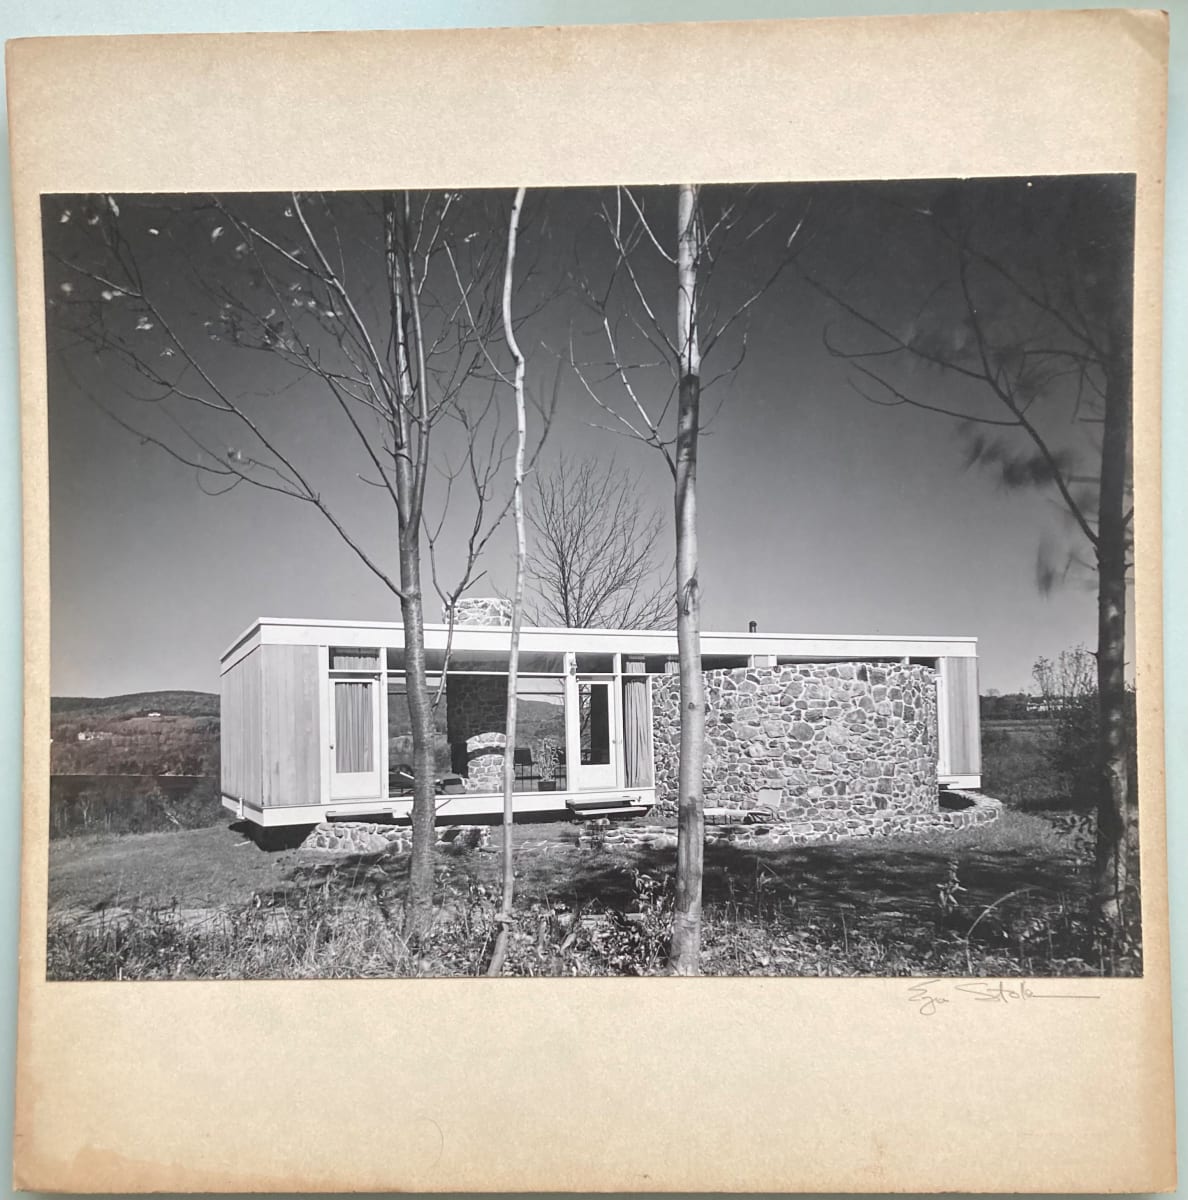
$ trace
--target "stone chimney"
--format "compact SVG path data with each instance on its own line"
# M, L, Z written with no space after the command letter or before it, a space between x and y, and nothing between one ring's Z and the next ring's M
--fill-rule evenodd
M458 600L453 608L455 626L509 627L512 622L512 601L497 597L465 597ZM451 618L448 607L443 613L443 619L447 624Z

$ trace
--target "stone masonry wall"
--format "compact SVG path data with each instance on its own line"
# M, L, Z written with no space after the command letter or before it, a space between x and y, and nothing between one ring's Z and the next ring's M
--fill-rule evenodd
M705 806L735 812L740 819L747 811L776 822L794 838L890 832L909 814L935 814L938 805L936 672L925 666L879 663L832 663L705 671L706 723ZM679 677L653 676L652 682L657 801L676 800L679 736Z
M497 792L501 790L505 758L506 734L502 732L489 732L476 735L468 739L465 745L467 767L463 781L466 790L473 792Z
M510 626L512 622L512 602L498 597L465 597L458 600L453 607L454 623L458 626ZM448 623L451 613L446 609L443 613L443 619Z
M965 808L949 807L943 803L933 811L904 813L883 812L864 818L852 816L827 828L814 831L810 824L766 819L758 816L759 810L750 810L740 816L739 810L715 809L706 810L706 843L728 843L738 847L756 850L780 850L812 843L827 843L855 837L914 835L978 828L996 821L1002 813L1001 801L978 794L949 792L949 797L965 800ZM579 847L594 849L628 846L639 846L655 849L675 849L677 839L675 826L641 822L614 823L605 818L585 822L578 835Z
M303 846L308 849L357 854L399 853L410 852L412 844L411 826L388 823L326 820L313 828ZM477 849L488 848L491 838L491 828L487 826L438 826L435 830L437 846L453 846Z

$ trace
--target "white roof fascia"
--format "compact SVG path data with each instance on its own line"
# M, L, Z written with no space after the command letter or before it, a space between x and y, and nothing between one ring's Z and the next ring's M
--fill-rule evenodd
M262 644L262 632L263 622L257 621L243 632L227 649L220 658L221 674L225 674L235 664L245 658Z
M969 637L710 632L700 635L703 655L768 655L811 658L899 658L977 657L977 639ZM358 647L403 647L405 631L400 623L262 618L227 650L225 661L249 638L258 634L258 644L273 644ZM521 631L521 650L542 652L571 650L578 652L677 656L677 634L673 631L584 629L525 627ZM511 640L509 627L455 626L452 646L457 651L506 650ZM444 624L426 624L425 639L427 649L444 650L450 629Z

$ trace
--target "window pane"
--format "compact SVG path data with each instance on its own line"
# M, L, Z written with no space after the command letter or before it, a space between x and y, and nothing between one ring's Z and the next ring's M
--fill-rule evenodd
M339 648L331 648L329 661L331 670L379 670L379 649Z
M508 664L508 652L491 650L464 650L455 648L451 654L448 670L452 672L483 672L506 673Z
M449 673L480 672L507 673L509 656L507 651L493 651L455 650L450 656ZM562 675L564 671L564 657L561 653L524 651L519 654L518 671L522 674L543 674Z
M609 673L613 671L613 654L578 653L576 657L578 673Z
M406 684L404 678L392 678L388 684L387 730L389 758L389 778L391 790L398 794L411 789L413 754L413 742ZM436 775L443 778L451 773L451 760L447 724L447 699L444 693L441 700L432 710L433 736L433 755ZM430 676L427 698L430 704L436 695L439 678Z
M402 648L389 648L387 652L387 666L389 671L398 671L403 672L406 668L406 650ZM425 656L426 670L432 672L440 672L444 661L444 652L440 650L425 649Z
M373 690L375 685L368 681L338 681L334 685L335 707L335 754L336 772L349 773L370 771L374 769L373 714Z
M508 666L508 652L504 650L463 650L455 648L450 652L449 673L479 672L484 673L505 673ZM519 655L519 673L524 674L539 674L564 675L564 655L559 652L524 652ZM387 670L402 672L406 670L406 652L404 648L392 648L387 651ZM426 670L440 673L444 660L444 650L425 649Z
M610 685L606 683L578 683L578 695L581 749L581 762L587 765L606 765L610 763Z
M517 790L564 789L566 776L564 757L565 741L565 715L564 680L559 678L520 678L517 687L517 731L515 753L516 781Z
M559 652L520 652L518 669L521 674L537 674L560 675L564 674L564 655Z

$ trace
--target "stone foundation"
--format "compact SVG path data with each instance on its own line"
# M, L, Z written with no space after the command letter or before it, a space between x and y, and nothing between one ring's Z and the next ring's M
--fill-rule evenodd
M706 811L706 843L728 843L756 850L773 850L819 843L831 843L851 838L866 838L976 828L993 822L1001 814L1001 801L971 793L952 793L970 801L969 806L961 809L938 808L930 812L906 813L881 813L863 818L854 816L817 828L802 822L771 821L749 813L741 819L738 811L721 809ZM587 823L579 833L578 846L590 849L631 846L659 849L675 849L677 842L676 827L650 824L613 823L605 818Z
M332 821L317 825L303 844L303 848L345 853L366 854L407 852L411 850L412 835L410 827L372 822ZM487 826L463 826L439 826L435 831L438 846L462 846L481 849L490 845L491 828Z

